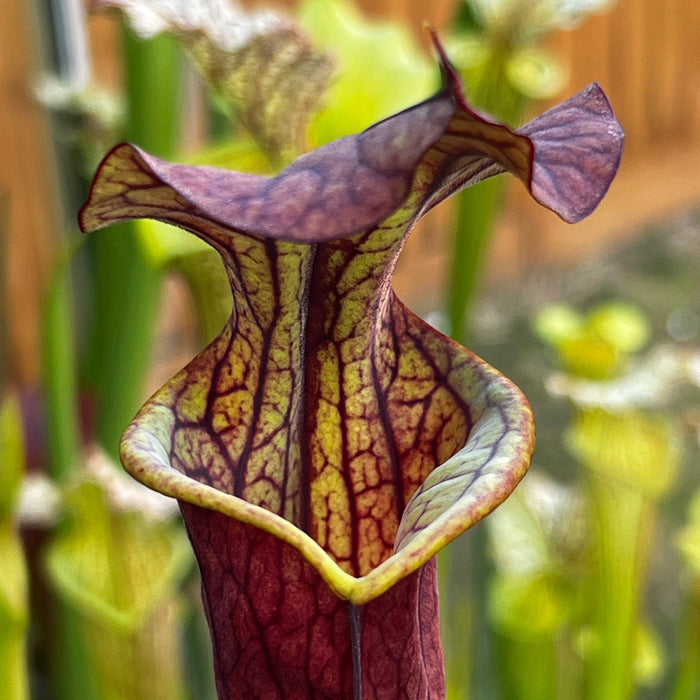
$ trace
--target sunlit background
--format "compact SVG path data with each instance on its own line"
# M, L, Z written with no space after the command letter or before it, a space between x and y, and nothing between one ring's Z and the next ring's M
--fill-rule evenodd
M518 383L534 405L539 439L531 472L507 503L440 555L441 591L449 698L560 700L687 699L700 698L700 173L700 5L694 0L386 0L311 0L282 3L307 52L298 64L252 58L253 71L227 58L251 40L251 15L241 15L241 37L217 37L215 24L191 25L203 0L81 3L77 0L4 0L0 34L0 698L113 699L214 698L208 636L200 608L197 573L175 506L135 484L116 468L118 437L142 402L219 331L230 302L216 257L174 233L146 223L82 237L75 220L96 164L109 147L125 137L164 157L270 173L304 150L360 129L433 93L440 83L424 23L437 27L475 105L513 126L596 80L607 93L628 138L621 169L604 202L590 218L572 228L531 202L520 183L502 178L483 183L425 217L400 259L394 282L400 297L437 327L461 341ZM296 83L292 92L250 78L273 68ZM227 60L228 79L212 85L213 69ZM202 35L220 46L216 51L202 49ZM271 28L265 42L281 41Z

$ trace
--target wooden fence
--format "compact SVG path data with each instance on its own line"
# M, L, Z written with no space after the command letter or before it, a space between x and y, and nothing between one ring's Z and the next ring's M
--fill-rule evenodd
M700 19L700 4L695 0L619 0L607 13L592 17L575 30L558 32L548 43L570 70L567 96L594 79L605 88L627 133L626 152L620 174L600 209L585 222L571 229L529 202L519 187L514 187L491 252L491 276L512 275L539 265L565 261L586 255L634 233L646 222L700 202ZM8 229L4 233L2 268L7 279L10 319L0 319L1 342L9 343L12 376L21 383L36 384L39 380L40 304L58 251L56 228L60 215L48 120L30 96L30 86L39 69L41 53L28 0L5 0L0 32L0 195L9 199ZM445 262L444 257L447 210L410 241L399 267L397 285L404 298L433 303ZM453 14L454 2L442 0L357 0L370 14L398 18L408 23L419 42L427 43L423 24L425 20L444 30ZM118 68L114 24L103 18L90 20L99 76L114 81Z

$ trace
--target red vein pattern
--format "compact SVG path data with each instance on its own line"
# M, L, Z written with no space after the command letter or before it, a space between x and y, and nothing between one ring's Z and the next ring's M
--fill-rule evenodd
M219 698L246 698L338 700L352 697L353 679L350 645L348 603L333 594L315 569L293 548L269 534L213 511L182 503L190 536L198 542L197 553L203 579L203 598L208 618L216 623L211 625ZM433 560L360 609L362 632L362 676L363 700L443 698L445 693L440 636L435 564Z

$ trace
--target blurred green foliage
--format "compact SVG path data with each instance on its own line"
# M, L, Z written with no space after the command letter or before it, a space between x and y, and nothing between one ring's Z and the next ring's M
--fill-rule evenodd
M40 533L40 546L31 541L28 553L40 578L30 583L16 525L18 496L25 462L18 400L10 393L0 406L0 687L0 697L19 700L30 696L25 637L30 619L34 631L31 675L36 698L214 698L208 671L208 637L193 590L192 559L179 523L169 514L154 519L147 497L115 503L110 469L90 472L87 446L97 442L114 458L119 435L141 402L153 350L153 333L163 271L174 271L186 278L197 312L201 341L214 337L230 310L230 291L217 255L188 236L151 221L95 235L84 245L71 232L47 300L45 330L45 399L49 418L46 460L61 508L29 526ZM556 437L579 467L568 485L536 473L473 534L454 544L441 562L449 698L557 700L651 698L663 687L674 700L691 700L700 690L694 659L700 658L700 492L694 494L674 542L685 567L682 582L672 581L683 598L684 614L669 624L678 638L674 662L667 638L645 604L659 530L672 527L662 515L678 484L682 461L681 423L673 411L620 398L619 382L634 376L640 353L654 341L651 323L636 305L613 302L583 310L559 303L542 311L534 322L535 333L546 346L560 388L550 404L567 397L566 426ZM367 21L348 0L305 0L298 9L298 21L320 52L310 57L317 101L304 109L306 144L299 144L292 131L272 128L284 115L284 99L261 123L245 103L251 92L226 76L218 75L208 115L211 138L188 161L268 174L304 149L356 131L431 94L437 86L434 64L417 49L404 26ZM603 6L601 2L475 1L461 2L447 48L464 75L469 100L502 120L517 124L533 100L552 95L562 83L563 68L539 46L547 33ZM192 50L192 37L139 39L125 26L125 119L108 127L158 154L174 156L181 148L180 118L185 58L180 44ZM503 193L497 178L462 194L458 209L445 313L453 336L463 340L488 241ZM87 100L74 175L82 188L102 150L104 133L91 133ZM61 603L53 612L35 603L29 613L29 590ZM589 394L606 397L607 386L617 402L590 402ZM331 57L333 74L326 72L324 54Z
M539 314L535 322L535 329L540 338L555 350L558 361L565 370L574 376L591 379L602 379L614 377L623 370L629 357L642 349L649 339L650 329L648 321L636 306L619 302L598 305L584 316L568 305L561 304L548 307Z

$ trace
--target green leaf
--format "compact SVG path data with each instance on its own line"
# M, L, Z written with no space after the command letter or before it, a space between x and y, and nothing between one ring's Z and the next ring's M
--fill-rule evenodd
M66 494L65 505L69 518L52 543L48 555L48 566L52 579L64 597L83 614L110 628L124 632L132 632L144 624L148 615L168 591L176 585L189 565L187 542L169 523L147 521L139 512L117 511L108 504L104 491L97 484L87 481Z

